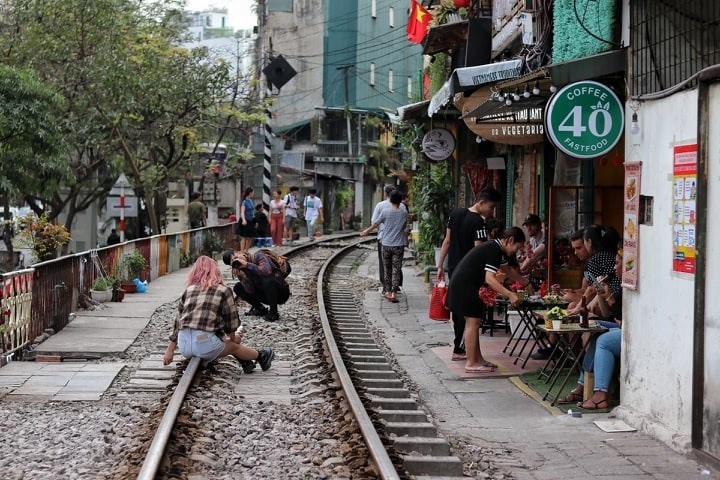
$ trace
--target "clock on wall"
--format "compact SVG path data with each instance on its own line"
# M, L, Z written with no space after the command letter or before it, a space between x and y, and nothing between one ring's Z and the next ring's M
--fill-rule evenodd
M455 140L451 132L443 128L434 128L424 135L422 142L422 151L430 160L439 161L449 158L455 149Z

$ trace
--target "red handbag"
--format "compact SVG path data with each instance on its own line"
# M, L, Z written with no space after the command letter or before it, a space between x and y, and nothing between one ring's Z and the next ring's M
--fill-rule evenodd
M446 305L446 301L448 292L448 288L444 282L439 283L434 285L431 292L429 312L429 318L438 321L448 321L450 318L450 312Z

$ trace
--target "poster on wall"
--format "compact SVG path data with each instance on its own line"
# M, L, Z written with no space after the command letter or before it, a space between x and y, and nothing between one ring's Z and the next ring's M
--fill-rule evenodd
M672 217L673 271L682 273L695 274L696 265L695 256L696 227L697 167L697 144L675 146L673 158L673 213Z
M640 190L641 168L642 162L627 162L625 166L624 203L623 242L622 275L622 286L632 290L637 290L638 286L638 260L639 232L638 221Z

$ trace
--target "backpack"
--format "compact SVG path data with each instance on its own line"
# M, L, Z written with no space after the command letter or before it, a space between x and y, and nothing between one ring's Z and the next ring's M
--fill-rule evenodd
M260 251L268 257L271 261L276 269L281 272L284 278L288 276L291 272L291 266L286 256L276 254L274 251L267 249L260 249Z

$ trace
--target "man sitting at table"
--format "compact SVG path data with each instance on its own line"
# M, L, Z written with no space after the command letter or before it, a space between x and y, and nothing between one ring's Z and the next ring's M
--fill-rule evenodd
M596 299L598 312L603 319L597 322L610 330L592 339L583 360L583 370L578 379L578 386L558 402L562 404L577 403L580 408L592 410L608 408L609 404L608 388L615 370L616 361L620 359L621 343L622 305L622 289L612 290L608 283L601 281L601 286L597 288L593 287L597 292ZM587 401L583 402L584 388L584 372L594 372L594 383L593 394ZM621 275L622 255L617 255L615 275Z
M579 230L571 235L570 240L573 252L580 262L584 263L589 257L589 253L585 246L583 234L585 230ZM583 278L579 289L568 289L564 290L562 300L569 303L568 308L573 309L583 296L587 287L587 281ZM550 334L547 339L550 345L540 348L531 355L531 359L542 360L549 358L558 340L556 334Z

